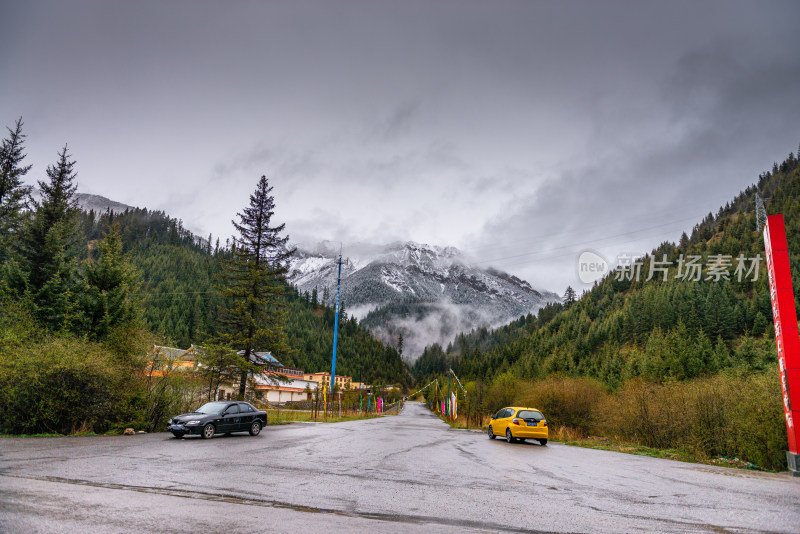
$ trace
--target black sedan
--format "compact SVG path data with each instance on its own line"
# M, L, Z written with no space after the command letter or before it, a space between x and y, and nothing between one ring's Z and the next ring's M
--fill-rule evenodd
M227 434L234 432L248 432L255 437L267 423L267 415L265 411L258 410L247 402L217 401L204 404L194 412L173 417L168 423L167 428L176 438L181 438L185 435L199 435L206 439L211 439L216 433Z

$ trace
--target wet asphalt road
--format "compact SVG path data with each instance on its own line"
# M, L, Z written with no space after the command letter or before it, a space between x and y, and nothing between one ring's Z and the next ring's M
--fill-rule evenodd
M800 532L800 478L727 469L566 446L551 442L545 448L537 443L509 444L475 432L451 430L419 404L408 403L401 416L334 424L299 424L268 427L256 438L246 434L210 439L173 439L169 433L111 437L0 439L0 532L294 532L312 531L429 532L499 531L616 532Z

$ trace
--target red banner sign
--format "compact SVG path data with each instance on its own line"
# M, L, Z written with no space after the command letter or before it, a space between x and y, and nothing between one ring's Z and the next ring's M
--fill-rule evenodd
M800 442L800 430L797 425L800 421L800 337L790 270L789 257L783 215L773 215L768 217L767 223L764 229L764 238L768 271L782 390L788 438L789 451L797 456ZM792 397L794 392L795 402L793 406Z

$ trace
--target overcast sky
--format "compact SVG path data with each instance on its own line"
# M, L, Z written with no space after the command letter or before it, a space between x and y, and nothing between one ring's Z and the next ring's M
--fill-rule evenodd
M561 294L568 283L581 288L576 269L578 252L590 247L613 259L622 252L644 253L665 239L676 240L706 213L716 210L800 144L800 3L795 1L585 2L389 2L143 1L49 2L0 0L0 121L4 126L23 116L33 184L66 142L77 163L79 190L133 205L165 210L201 235L230 236L230 221L246 203L260 175L266 174L275 188L277 216L295 242L311 243L325 239L350 243L409 240L457 247L484 264L496 266Z

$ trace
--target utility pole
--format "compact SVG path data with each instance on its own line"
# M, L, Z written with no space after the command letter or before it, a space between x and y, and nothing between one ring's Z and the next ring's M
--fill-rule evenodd
M767 221L767 215L763 199L761 197L757 192L755 198L756 213L757 225L757 230L760 232L765 225Z
M451 382L450 371L448 371L448 388L446 406L449 406L448 414L448 417L450 417L452 413L452 406L450 406L449 405L451 401L451 391L450 393L451 386Z
M333 345L332 366L330 388L331 395L333 392L333 385L335 381L336 373L335 374L336 364L337 342L340 299L340 292L341 270L342 261L341 250L340 251L340 255L338 261L337 292L335 308L335 315L334 338Z

